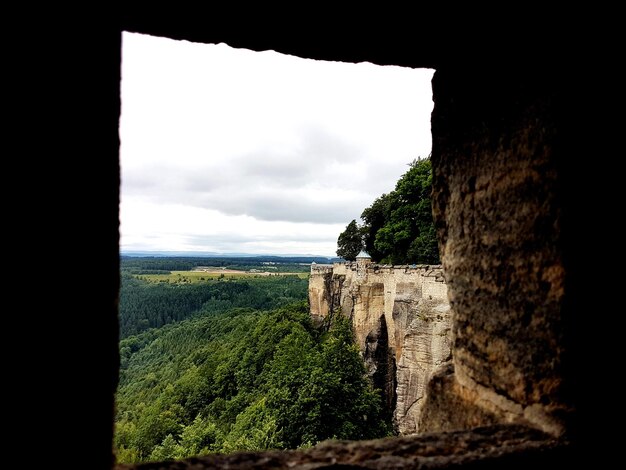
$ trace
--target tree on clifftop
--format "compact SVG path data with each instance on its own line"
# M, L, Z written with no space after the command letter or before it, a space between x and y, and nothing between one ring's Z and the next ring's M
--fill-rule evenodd
M408 264L413 263L440 264L436 234L433 222L431 197L432 185L432 172L430 158L415 160L409 164L410 168L398 181L394 190L377 198L370 207L364 209L361 218L364 223L360 228L353 220L339 237L339 241L349 237L355 232L360 232L366 250L373 261L388 264ZM348 259L337 250L338 255Z
M398 181L394 190L388 196L389 201L386 206L385 223L376 233L374 243L377 250L383 254L382 262L392 264L402 264L415 263L436 264L440 263L436 236L433 222L431 196L432 186L432 172L430 159L417 159L410 164L410 168Z
M336 254L340 257L348 261L354 261L356 257L363 247L362 240L361 231L358 226L356 220L353 219L347 226L345 230L339 235L337 245L338 243L338 247Z

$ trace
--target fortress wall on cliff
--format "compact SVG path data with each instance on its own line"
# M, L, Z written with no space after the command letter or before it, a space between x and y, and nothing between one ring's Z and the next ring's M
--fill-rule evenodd
M433 372L451 359L451 345L450 336L451 318L446 285L441 266L419 265L394 266L373 264L369 259L360 259L351 263L335 263L331 265L312 265L309 286L309 296L312 316L320 320L338 311L352 319L356 340L375 385L383 390L383 397L400 434L418 433L418 424L427 382Z

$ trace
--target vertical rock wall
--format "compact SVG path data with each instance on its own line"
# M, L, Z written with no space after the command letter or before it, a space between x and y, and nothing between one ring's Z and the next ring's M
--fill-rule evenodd
M546 72L521 68L515 70L495 69L472 73L460 70L437 70L433 79L434 109L432 116L433 148L433 207L443 263L448 279L449 296L454 315L454 369L434 381L422 428L430 431L466 428L492 422L528 422L556 435L562 432L571 404L564 373L566 365L566 338L569 319L565 295L567 287L561 228L563 224L561 167L568 157L563 152L559 121L563 116L557 112L561 84Z
M451 319L446 286L440 266L415 265L411 266L380 266L361 260L355 263L336 263L332 266L312 265L309 287L309 295L312 317L321 319L338 310L344 315L352 319L357 343L362 353L370 375L376 386L382 390L385 403L400 433L407 434L418 432L418 424L427 383L435 370L450 359L450 337Z

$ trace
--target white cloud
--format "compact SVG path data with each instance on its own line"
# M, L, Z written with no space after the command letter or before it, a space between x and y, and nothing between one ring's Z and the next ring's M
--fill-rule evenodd
M390 191L413 158L430 154L430 126L432 70L306 60L269 51L261 53L219 45L208 45L123 33L122 112L120 123L122 182L122 249L272 253L279 254L309 253L333 256L340 231L381 193Z

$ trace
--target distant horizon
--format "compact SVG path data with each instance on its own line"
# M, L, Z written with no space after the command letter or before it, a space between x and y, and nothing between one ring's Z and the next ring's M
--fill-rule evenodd
M179 250L134 250L120 249L120 256L129 256L133 257L146 256L179 256L216 258L221 257L247 257L270 258L274 257L283 258L314 258L337 259L343 259L335 255L331 256L326 255L308 254L304 254L252 253L228 252L221 252L199 251L195 250L191 251Z

